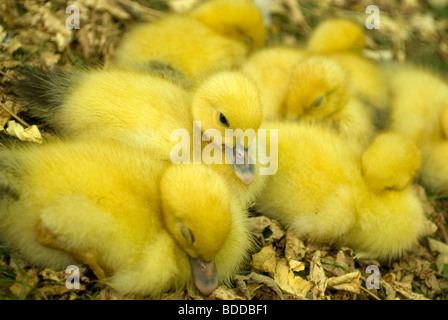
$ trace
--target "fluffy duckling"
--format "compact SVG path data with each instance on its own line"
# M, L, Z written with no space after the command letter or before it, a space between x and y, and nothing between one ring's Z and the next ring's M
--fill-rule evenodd
M253 79L259 88L266 120L298 120L310 122L320 122L330 126L364 147L378 130L382 129L384 120L384 112L379 111L368 103L369 99L364 97L359 91L356 82L362 78L361 71L356 71L357 65L344 60L343 54L337 55L343 64L336 61L331 56L314 55L307 51L291 47L274 47L262 49L251 55L241 68L243 72ZM361 70L368 72L366 65L360 64ZM354 79L352 70L358 75Z
M163 160L174 162L178 160L175 150L181 153L179 162L195 162L195 144L202 152L207 144L226 155L231 161L225 161L219 171L228 175L236 174L239 180L236 187L241 189L240 197L247 197L248 204L253 201L252 193L262 186L261 182L245 188L257 179L257 164L251 158L250 146L263 119L263 111L255 85L242 73L234 71L221 71L210 76L192 90L186 89L171 79L155 74L133 70L102 69L100 70L79 70L71 73L58 71L51 72L35 70L25 72L25 78L18 82L16 92L28 106L31 114L49 124L59 133L70 138L83 136L88 137L102 137L136 145L153 151ZM226 134L229 129L235 130L234 135ZM200 154L197 161L202 161Z
M113 64L117 66L133 66L140 67L152 61L162 62L180 70L188 76L194 78L212 70L238 67L250 51L260 47L266 40L266 29L261 12L251 0L210 0L184 14L170 14L156 21L139 25L134 28L123 37L121 44L117 48Z
M448 168L443 163L448 153L447 145L448 111L448 84L431 71L423 68L411 65L390 65L385 67L385 74L387 75L391 93L391 119L390 130L405 134L411 138L422 151L423 163L420 175L421 182L433 193L446 193L448 189Z
M413 141L404 135L392 132L385 132L378 135L363 155L362 162L362 169L366 183L366 188L359 189L356 197L358 210L357 221L354 227L341 239L340 243L353 248L359 258L372 258L386 261L400 257L404 252L413 248L425 233L427 220L424 213L423 204L412 183L421 163L421 154Z
M349 20L335 18L326 20L320 23L312 33L307 43L307 50L314 53L328 53L348 51L352 51L359 54L366 48L366 39L363 30L355 23Z
M346 233L356 222L356 211L353 205L355 201L352 186L362 183L362 179L358 173L357 153L353 152L353 146L335 132L319 125L278 121L265 121L261 129L278 129L278 169L276 174L268 177L265 189L261 196L256 200L256 211L277 220L285 226L290 227L300 237L317 242L327 242L331 243ZM268 144L271 144L272 136L268 135Z
M288 90L285 102L285 119L292 120L298 120L308 122L322 123L334 129L345 137L351 139L362 146L366 146L372 138L375 132L375 128L370 115L367 109L360 100L356 98L349 76L341 66L332 60L324 57L315 56L301 62L295 66L290 76Z
M266 47L251 54L241 67L242 72L249 76L256 84L259 89L261 102L263 106L265 119L272 120L281 119L284 113L283 108L285 97L287 93L289 76L294 65L306 58L308 54L305 50L301 50L297 48L285 46L275 46L273 47Z
M179 289L193 282L201 293L208 295L216 288L218 281L228 281L244 260L251 243L247 223L247 213L225 180L207 166L183 165L168 165L144 150L105 140L78 140L71 142L54 142L39 146L19 147L0 151L0 184L2 192L0 199L0 239L8 246L18 251L36 266L43 267L63 268L80 262L89 265L99 279L124 294L132 294L156 296L166 291Z
M308 40L306 49L312 54L320 54L332 59L342 66L349 75L351 79L357 95L368 107L374 118L374 123L378 128L383 129L387 127L388 111L388 103L389 93L385 84L387 80L378 64L372 60L364 57L362 52L366 47L366 39L363 29L355 23L349 20L336 18L324 21L315 29Z
M257 199L256 210L277 220L294 231L299 237L311 241L332 244L338 247L349 246L361 257L383 260L398 258L402 253L416 245L424 230L425 222L423 206L412 185L400 186L394 189L395 178L381 190L370 188L372 177L362 175L367 171L363 164L369 164L372 172L380 172L382 164L391 162L393 168L398 167L409 159L411 155L402 158L394 153L397 145L406 142L402 149L418 158L419 154L410 140L397 134L380 134L371 146L376 150L369 151L379 156L384 151L382 160L379 168L373 168L373 162L366 161L362 163L357 148L335 132L314 124L277 122L265 121L262 128L278 129L278 170L276 174L268 177L265 192ZM403 169L401 173L406 177L410 176L415 168L408 167L408 171ZM373 160L371 156L366 156L368 160Z

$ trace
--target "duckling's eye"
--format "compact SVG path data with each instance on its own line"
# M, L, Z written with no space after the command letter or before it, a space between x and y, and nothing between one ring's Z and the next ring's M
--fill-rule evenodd
M248 36L249 35L244 35L243 37L245 44L250 46L251 45L253 44L253 40L252 37Z
M314 101L311 105L311 107L317 107L321 105L324 101L325 100L325 96L321 96L316 99Z
M192 232L189 228L184 225L182 225L181 228L181 233L184 238L191 243L192 243L196 240L195 239Z
M225 114L219 113L218 115L218 119L221 124L227 127L229 127L229 124L225 116L223 115Z

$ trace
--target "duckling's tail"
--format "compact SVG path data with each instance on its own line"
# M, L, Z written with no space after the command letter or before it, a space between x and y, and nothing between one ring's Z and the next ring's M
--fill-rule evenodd
M19 172L17 169L17 164L11 156L8 150L0 150L0 202L7 201L15 201L20 198L20 194L18 190L19 178Z
M28 68L23 68L19 71L19 75L13 84L13 91L18 97L20 102L25 104L31 116L41 120L51 125L54 115L62 105L65 98L70 93L78 74L77 72L73 73L66 71L56 69L48 70L36 68L32 69Z

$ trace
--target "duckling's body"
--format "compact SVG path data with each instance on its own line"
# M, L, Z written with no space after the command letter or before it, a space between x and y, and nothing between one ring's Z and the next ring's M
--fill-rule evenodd
M264 192L257 200L257 211L274 218L293 230L298 236L310 241L329 243L339 247L349 246L360 256L383 260L397 258L404 252L416 245L423 232L425 220L422 204L411 184L399 189L387 189L377 190L370 187L369 178L364 177L361 159L358 149L341 136L321 126L307 124L274 122L266 121L261 128L278 129L278 170L275 175L269 176ZM377 147L376 150L388 150L383 155L383 162L394 161L402 161L400 157L389 156L395 146L402 141L401 136L389 146ZM415 151L412 141L408 139L410 150ZM393 137L387 137L382 143L393 140ZM404 172L404 176L409 176L411 172Z
M212 75L192 90L184 87L174 80L160 75L133 70L113 69L81 71L69 73L30 71L20 85L22 89L17 90L27 104L31 114L51 125L58 133L68 137L100 137L134 145L155 152L160 159L171 162L195 162L194 155L195 150L201 151L208 145L212 145L223 154L235 153L235 149L243 147L245 155L249 153L248 145L254 138L263 118L263 112L255 85L240 72L222 71ZM246 157L242 164L236 164L235 157L232 162L221 161L219 172L228 175L236 174L240 180L235 187L241 189L241 197L247 197L247 203L254 201L251 190L261 188L262 184L254 184L249 190L245 187L256 179L256 163L251 164ZM234 140L231 136L225 139L227 129L240 129L242 133L236 132ZM207 142L207 137L218 133L221 141ZM252 134L248 135L249 142L244 140L244 132L252 130ZM199 154L199 164L203 160Z
M388 78L391 94L391 119L390 130L405 134L412 139L421 150L423 159L420 175L421 182L434 193L444 193L448 191L448 171L444 162L448 153L447 144L447 134L448 120L447 116L448 104L448 85L431 71L420 67L409 65L389 65L384 69Z
M11 190L0 197L0 239L39 267L65 268L69 265L81 262L89 265L98 278L123 293L129 293L156 296L162 292L182 287L191 283L193 270L195 285L206 294L215 288L214 280L199 272L196 264L201 263L212 273L215 264L218 280L227 281L244 259L250 243L245 218L247 214L224 180L207 167L190 165L169 166L149 153L139 149L108 141L91 139L72 142L57 142L37 147L25 147L0 151L0 180L2 188ZM208 285L201 281L212 281Z
M140 68L151 61L158 61L170 65L186 74L188 77L195 78L214 70L238 67L250 51L261 46L266 38L266 31L261 13L251 0L212 0L198 6L191 11L183 14L170 14L156 21L139 25L126 34L117 49L113 64L117 66L127 66Z

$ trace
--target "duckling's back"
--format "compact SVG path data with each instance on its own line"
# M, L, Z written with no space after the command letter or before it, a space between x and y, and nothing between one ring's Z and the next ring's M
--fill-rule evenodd
M166 63L192 77L198 76L211 70L238 66L247 54L248 50L243 44L224 37L195 19L182 15L171 15L154 22L138 26L125 35L116 52L114 65L121 66L131 66L137 63L145 63L154 60Z
M134 243L143 243L148 228L158 229L161 223L159 213L158 179L165 165L150 154L118 143L106 141L90 141L80 140L71 143L60 141L37 147L18 147L0 152L0 184L12 191L0 199L0 237L8 245L19 250L38 265L64 267L75 262L67 254L40 246L34 236L37 223L43 218L55 223L55 229L66 235L83 230L82 224L96 225L98 230L102 230L98 235L90 234L93 247L107 247L106 230L110 230L110 236L120 228L111 223L106 223L112 218L125 221L125 225L135 231L131 238ZM64 224L57 222L62 216L65 224L76 224L73 228L59 230ZM85 240L84 234L79 234L71 239ZM125 250L117 246L114 250ZM123 253L123 260L128 255Z

